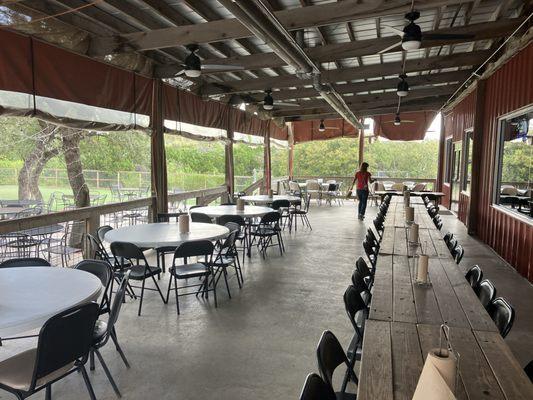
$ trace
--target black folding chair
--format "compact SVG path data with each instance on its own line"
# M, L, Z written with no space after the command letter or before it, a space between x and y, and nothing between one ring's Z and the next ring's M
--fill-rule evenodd
M473 266L469 268L465 275L465 279L467 280L474 291L477 294L479 290L479 285L483 278L483 273L481 269L478 265L473 265Z
M514 322L515 316L515 311L513 307L502 297L498 297L493 300L489 305L488 312L498 329L502 337L505 338L510 331Z
M26 267L49 267L51 266L50 262L42 258L34 257L28 258L15 258L6 260L0 263L0 268Z
M228 223L233 223L238 224L240 228L236 238L237 241L241 243L241 247L240 245L238 249L242 249L242 262L244 263L246 251L247 251L250 245L249 242L248 231L248 227L243 217L239 215L234 215L223 215L217 218L217 224L221 225L225 225Z
M101 354L99 349L106 345L110 338L113 342L123 361L127 368L131 368L118 341L115 329L114 327L118 319L122 304L124 303L124 298L127 290L130 271L127 271L124 275L117 289L117 292L111 305L107 322L100 319L96 321L93 337L93 341L90 353L90 369L95 370L94 361L94 353L98 358L100 363L105 373L117 396L121 398L121 394Z
M141 249L134 244L125 242L113 242L111 245L111 251L116 258L121 260L120 270L115 272L121 277L126 271L130 271L129 280L142 281L140 299L138 313L139 317L141 314L142 306L145 290L157 291L165 304L166 300L161 291L154 276L161 274L161 268L150 266ZM151 278L156 288L146 288L145 285L147 279ZM124 264L125 259L129 261L130 265L129 267Z
M344 364L346 366L346 370L342 385L340 392L336 392L337 399L356 399L356 395L352 394L346 393L346 388L348 380L351 379L358 385L358 379L351 364L338 340L331 331L324 331L318 344L317 351L317 357L319 372L325 382L334 390L333 385L333 373L339 366Z
M52 384L77 371L81 372L91 399L95 400L96 398L85 367L91 346L93 334L100 307L95 303L87 303L66 310L54 316L47 321L40 330L37 347L25 351L5 360L0 363L0 388L13 394L19 399L24 399L45 388L47 400L52 398Z
M365 322L368 315L368 309L361 297L359 291L351 284L346 290L343 297L346 312L354 330L354 335L349 345L347 353L348 358L352 366L354 365L356 360L360 360L363 340Z
M496 289L492 282L487 279L485 279L480 282L478 292L477 294L480 301L486 310L492 301L493 301L496 295Z
M211 217L203 213L193 212L191 214L191 222L202 223L213 223L213 221Z
M336 400L336 395L331 386L326 383L318 374L312 373L307 376L299 398L301 400Z
M266 251L268 247L279 246L280 254L283 255L284 247L280 225L279 227L280 215L278 212L269 212L262 217L258 226L252 228L251 235L253 238L252 245L257 238L257 245L264 259L266 258ZM278 243L274 243L273 239L275 236Z
M239 288L242 288L242 273L238 253L235 244L236 238L239 231L239 225L230 222L224 225L230 229L230 233L220 245L213 259L212 264L214 268L214 277L215 281L214 285L216 285L223 275L229 298L231 298L231 293L229 287L227 269L233 267L236 275Z
M208 292L213 290L215 305L217 307L216 281L212 279L212 284L210 289L210 280L215 277L212 261L214 246L212 242L207 240L199 240L195 241L185 242L178 246L175 251L172 266L169 270L171 276L169 280L166 301L168 302L173 282L176 299L177 314L180 315L179 297L189 295L202 293L202 297L208 298ZM187 280L197 278L203 279L200 284L194 284L178 287L178 280ZM179 293L179 289L191 288L192 287L197 287L199 291L193 292ZM188 259L192 257L204 257L204 262L198 262L188 263ZM176 263L178 259L183 259L185 263L181 264Z

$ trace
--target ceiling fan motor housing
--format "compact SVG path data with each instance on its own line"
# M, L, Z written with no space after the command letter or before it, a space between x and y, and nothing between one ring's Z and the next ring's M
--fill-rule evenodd
M185 74L189 77L196 77L200 76L201 72L201 61L199 57L195 55L192 51L185 59Z
M403 30L404 34L402 38L402 46L404 50L414 50L420 48L422 38L422 34L420 26L411 21L408 25L405 26Z
M266 110L272 110L274 105L274 100L271 94L270 90L267 90L263 102L263 108Z

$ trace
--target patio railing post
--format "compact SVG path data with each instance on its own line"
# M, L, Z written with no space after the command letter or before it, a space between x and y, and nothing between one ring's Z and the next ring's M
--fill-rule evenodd
M263 193L267 194L271 187L271 159L270 136L270 132L267 130L264 135L264 172L263 189Z
M164 142L163 117L163 112L162 105L163 99L162 90L163 84L161 80L157 78L153 84L152 118L151 153L151 175L152 193L156 199L153 214L154 219L158 212L168 212L168 196L167 179L166 158Z
M227 139L225 143L225 184L227 188L230 199L231 199L234 193L235 184L234 169L233 139L233 130L230 128L228 128L227 133Z

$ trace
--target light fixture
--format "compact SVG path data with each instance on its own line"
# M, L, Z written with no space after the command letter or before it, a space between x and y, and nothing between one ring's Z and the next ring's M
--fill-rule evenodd
M407 76L403 74L399 76L400 80L400 81L397 86L397 95L400 97L404 97L408 95L409 90L409 86L406 80L405 79Z
M324 132L326 128L325 129L324 120L320 120L320 124L318 130L320 132Z
M274 100L272 96L271 95L271 90L267 90L266 92L266 96L264 97L263 104L263 108L268 111L272 110L274 107Z
M399 126L401 124L401 120L399 114L396 114L395 121L394 119L394 124L395 126Z
M411 22L405 26L403 30L402 44L402 48L407 51L410 50L415 50L420 48L422 39L422 34L420 26L414 23L415 20L419 18L420 14L416 11L412 11L407 13L405 17L407 19Z

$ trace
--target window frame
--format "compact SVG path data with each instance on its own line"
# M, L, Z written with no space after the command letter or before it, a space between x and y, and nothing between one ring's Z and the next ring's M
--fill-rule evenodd
M500 200L500 192L499 188L501 187L502 177L504 142L504 127L507 122L512 119L528 113L533 113L533 103L498 117L497 122L497 126L496 145L494 159L496 169L493 178L493 183L491 199L491 206L527 223L533 226L533 218L503 205L499 204Z
M473 132L473 128L465 130L464 134L462 154L462 162L461 171L462 175L461 184L461 192L470 195L470 187L468 187L468 167L472 162L470 151L473 150L473 143L474 137ZM471 181L470 184L471 187Z
M453 159L453 139L454 138L450 137L445 139L445 168L444 170L445 174L444 179L444 183L449 184L451 184L452 179Z

